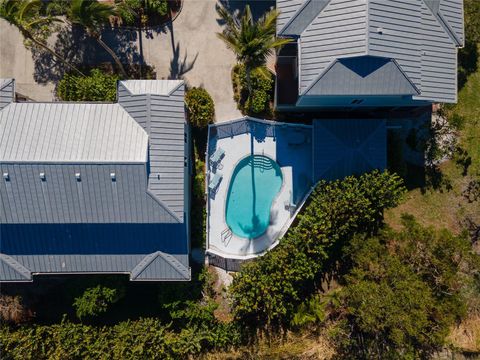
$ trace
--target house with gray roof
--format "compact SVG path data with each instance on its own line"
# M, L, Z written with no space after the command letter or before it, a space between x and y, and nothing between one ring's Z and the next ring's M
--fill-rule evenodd
M277 35L294 39L292 43L284 47L278 54L276 68L277 75L276 106L279 110L297 110L328 107L335 108L422 106L436 102L455 103L457 99L457 50L464 45L463 0L276 0L280 14L277 23Z
M183 81L137 80L119 81L118 86L118 101L114 103L37 103L33 102L17 103L13 101L15 82L11 79L1 79L0 84L0 165L2 177L0 184L0 282L32 281L38 274L127 274L132 281L190 280L189 255L189 217L190 195L189 131L185 118Z

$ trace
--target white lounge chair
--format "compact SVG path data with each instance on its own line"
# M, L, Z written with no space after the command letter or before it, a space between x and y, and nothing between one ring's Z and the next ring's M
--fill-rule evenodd
M222 178L222 174L220 172L216 172L209 182L209 190L215 192Z
M224 156L225 152L222 148L218 147L215 151L211 156L210 158L210 162L213 164L217 164L222 158Z

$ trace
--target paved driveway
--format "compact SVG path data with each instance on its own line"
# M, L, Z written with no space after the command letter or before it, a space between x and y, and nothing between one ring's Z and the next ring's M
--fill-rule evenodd
M184 0L183 10L171 26L167 27L160 32L142 33L142 46L144 59L147 64L154 66L157 73L157 78L174 78L182 75L191 86L204 86L212 96L215 102L217 123L241 116L233 99L233 93L231 83L231 69L235 62L234 56L217 37L216 33L222 30L218 21L215 8L216 0ZM26 96L38 101L49 101L53 99L54 82L60 77L48 71L52 63L51 59L44 60L40 67L44 70L39 71L38 60L34 61L30 50L25 49L22 38L18 31L0 18L0 77L14 77L17 81L17 91ZM139 52L140 44L137 33L123 32L123 39L128 38L127 42L123 44L124 51ZM103 50L97 47L93 52L98 61L110 61L107 56L102 56ZM92 54L91 50L85 51L85 41L81 42L77 41L77 46L81 46L85 54L85 62L93 61L86 58ZM140 57L136 54L133 61L139 61ZM69 53L78 52L70 49ZM105 37L107 41L109 37L107 33Z
M191 86L204 86L214 99L216 110L216 118L218 122L236 118L241 116L233 99L233 92L231 82L231 70L235 62L235 58L231 51L227 49L223 42L217 38L216 33L221 31L221 27L218 22L215 8L216 0L185 0L182 11L171 27L166 29L166 33L155 35L153 39L146 39L143 35L143 52L146 63L154 65L157 72L157 78L167 78L182 74L182 67L187 71L183 76Z

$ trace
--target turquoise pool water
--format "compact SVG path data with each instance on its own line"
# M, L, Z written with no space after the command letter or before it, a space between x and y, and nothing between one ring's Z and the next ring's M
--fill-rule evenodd
M234 171L230 183L226 203L226 221L228 226L236 236L252 239L262 235L266 230L269 224L272 202L279 191L283 181L282 173L278 164L270 158L260 155L253 155L241 160L236 167Z

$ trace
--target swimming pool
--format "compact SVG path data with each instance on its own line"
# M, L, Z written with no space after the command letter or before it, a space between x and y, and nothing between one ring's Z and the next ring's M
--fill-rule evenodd
M252 239L262 235L266 230L270 221L270 212L273 201L282 186L283 178L281 170L278 164L273 160L268 157L261 155L253 155L240 160L233 172L228 191L226 203L226 222L233 234L240 237Z

